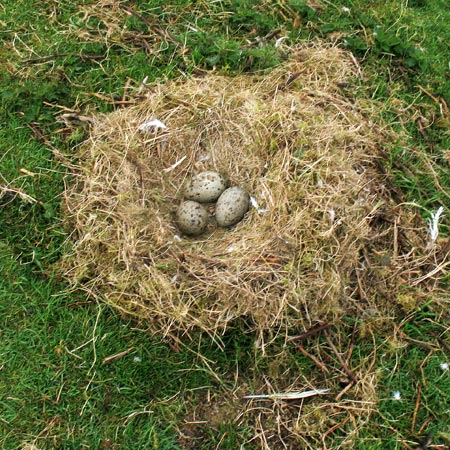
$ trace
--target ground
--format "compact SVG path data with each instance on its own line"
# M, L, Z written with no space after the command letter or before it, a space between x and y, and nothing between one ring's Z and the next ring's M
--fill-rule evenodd
M195 337L194 342L173 341L150 335L117 312L68 288L53 267L66 250L69 230L62 226L61 196L67 164L86 135L91 115L125 107L132 100L127 91L143 83L214 70L227 74L258 71L277 65L283 58L281 37L290 45L319 38L351 51L365 76L353 86L342 86L359 98L371 98L394 127L407 127L410 150L393 145L383 163L403 201L414 204L425 220L441 205L445 208L438 239L448 238L449 179L448 52L450 14L446 2L438 0L399 2L334 1L225 2L157 1L48 1L17 0L0 6L1 41L0 214L0 444L3 449L88 448L120 449L190 448L185 434L200 438L195 448L235 449L247 442L245 448L264 448L264 436L276 449L282 439L289 443L296 423L270 436L254 432L263 424L268 429L277 430L276 418L301 408L310 421L298 434L310 433L312 441L301 441L304 448L316 441L325 448L340 448L353 436L353 449L444 448L449 445L448 414L450 400L448 310L438 309L434 296L407 315L398 314L397 326L373 333L350 321L332 332L332 341L348 367L357 372L367 364L376 375L376 406L367 423L353 424L349 406L341 398L341 409L333 410L333 426L320 436L314 434L314 426L323 419L313 400L290 404L256 404L256 414L239 416L249 405L241 399L245 392L289 389L295 377L342 378L342 390L348 386L348 375L323 333L313 334L301 343L308 356L294 342L284 349L277 342L265 357L257 352L251 335L242 335L238 329L224 336L224 350L220 350L205 337ZM329 372L320 375L312 354ZM293 330L293 337L307 330ZM125 355L105 361L124 351Z

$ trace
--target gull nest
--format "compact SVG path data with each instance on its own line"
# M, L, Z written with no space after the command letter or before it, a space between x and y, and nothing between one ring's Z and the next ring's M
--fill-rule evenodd
M383 166L388 149L402 138L381 117L378 104L369 99L355 99L349 93L360 71L348 53L334 47L312 47L293 50L289 60L268 73L232 76L209 74L145 87L134 105L94 119L89 139L77 149L78 166L65 192L65 218L74 245L62 261L65 277L74 285L137 320L153 333L168 336L188 336L197 329L207 333L217 341L229 326L239 322L246 330L255 331L266 341L293 328L305 330L320 322L338 323L348 315L365 323L383 327L401 310L412 310L427 298L441 275L437 250L427 243L427 224L408 206L402 204ZM251 194L253 207L235 227L227 229L211 226L199 237L182 236L174 218L187 180L201 171L218 171Z

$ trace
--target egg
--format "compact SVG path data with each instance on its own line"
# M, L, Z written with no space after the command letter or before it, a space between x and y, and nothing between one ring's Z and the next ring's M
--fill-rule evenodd
M194 176L188 183L184 191L184 196L186 199L196 201L202 203L207 203L216 201L218 198L227 187L227 181L223 175L213 171L205 171L207 172L202 172Z
M205 231L208 223L208 213L204 206L197 202L193 201L185 201L180 204L176 214L176 218L178 226L183 233L187 235L199 235Z
M238 186L234 186L227 189L222 193L217 202L215 212L217 224L222 227L228 227L234 225L240 221L248 210L250 205L250 198L247 192Z

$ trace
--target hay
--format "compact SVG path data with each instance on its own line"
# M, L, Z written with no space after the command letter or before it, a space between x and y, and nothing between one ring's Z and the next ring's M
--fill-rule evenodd
M241 318L262 337L268 329L275 335L296 326L305 330L318 321L338 322L348 314L370 323L386 322L402 304L414 309L434 285L439 272L426 276L435 266L435 251L427 246L423 224L407 207L400 207L392 200L387 177L383 174L381 158L384 147L398 138L378 116L375 104L346 97L341 89L357 75L349 55L336 48L315 47L297 50L290 61L265 75L227 77L211 75L152 86L137 105L95 118L90 138L79 150L79 174L65 192L66 220L73 231L73 253L64 258L65 275L70 282L145 324L152 333L175 336L199 329L218 339L231 323ZM258 203L234 229L225 230L212 226L199 238L180 237L173 218L187 177L204 170L217 170L249 192ZM141 130L141 125L157 117L167 128Z

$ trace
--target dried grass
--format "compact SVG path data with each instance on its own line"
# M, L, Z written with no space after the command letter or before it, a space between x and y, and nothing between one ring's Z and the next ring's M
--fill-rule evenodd
M292 353L282 350L265 358L266 370L262 373L254 372L250 382L240 374L238 366L228 390L223 382L219 388L209 389L204 388L190 394L191 400L184 421L178 425L179 446L184 449L202 448L211 432L223 437L223 428L230 427L240 430L239 443L235 448L256 449L328 449L353 448L357 442L361 448L361 432L377 412L378 397L377 384L381 372L373 370L378 355L375 344L372 352L359 360L353 371L356 382L350 382L334 360L330 349L320 343L320 339L312 338L307 343L321 360L325 362L327 370L326 374L316 370L307 370L305 364L292 357ZM326 393L302 400L268 399L244 399L250 393L290 393L301 390L315 389L319 386L329 389ZM333 334L334 344L339 347L346 359L350 358L352 343Z
M199 328L220 342L220 336L236 319L244 319L249 330L256 330L262 339L287 332L292 326L307 329L320 320L338 323L345 316L353 316L368 324L388 323L399 307L415 308L435 286L439 272L426 276L441 262L438 249L427 247L424 223L406 206L399 206L392 199L388 179L381 168L384 149L399 138L377 115L376 105L346 97L339 86L353 81L357 72L349 55L336 48L317 47L294 50L292 59L268 74L228 77L213 75L168 82L148 88L147 98L132 107L95 118L90 139L79 149L78 175L65 192L66 219L73 232L73 252L62 261L66 277L74 285L144 323L151 332L175 337ZM243 186L256 200L261 211L254 207L236 227L228 231L211 226L201 238L177 238L179 232L173 220L187 178L202 170L216 170L227 174L233 183ZM156 117L169 127L150 134L140 131L138 127Z

